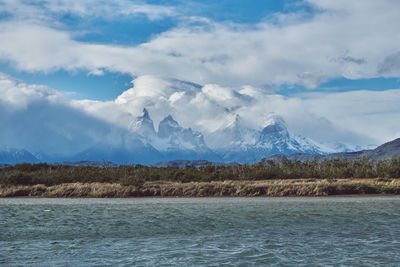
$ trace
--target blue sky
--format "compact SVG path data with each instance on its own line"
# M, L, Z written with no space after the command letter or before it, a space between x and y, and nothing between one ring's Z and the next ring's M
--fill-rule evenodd
M229 0L217 1L203 0L201 1L147 1L146 4L165 6L182 11L185 15L170 16L162 17L156 19L150 18L145 14L114 16L100 16L96 14L89 14L82 16L69 10L61 12L48 11L48 15L58 23L54 28L72 33L73 40L86 43L107 44L126 46L133 46L148 42L153 37L177 26L191 16L203 17L218 22L229 22L250 25L259 23L277 13L284 13L298 11L304 11L312 15L312 7L300 1L277 1L253 0L250 5L247 1L239 0ZM127 89L131 87L132 75L125 73L105 71L103 75L93 75L86 69L69 71L64 70L40 71L28 71L16 69L12 62L3 59L0 64L0 71L31 84L42 84L67 93L71 98L82 99L87 98L101 100L108 100L113 99ZM47 9L46 2L36 1L21 1L21 5L33 6L43 9ZM6 11L0 13L0 20L8 21L16 15ZM290 90L282 90L282 92L290 94ZM144 4L144 1L135 1L140 4Z
M300 17L300 21L307 21L323 11L312 3L304 1L275 1L255 0L250 2L241 0L208 1L121 1L121 8L128 3L159 8L169 8L171 12L154 17L144 12L112 15L103 10L91 13L87 10L83 11L66 8L68 1L60 1L65 3L58 9L49 5L47 1L15 1L14 8L4 8L0 15L0 20L6 22L14 19L31 21L36 8L43 11L43 19L34 22L39 25L43 25L70 34L71 39L80 43L110 45L128 47L137 46L148 42L159 35L184 25L195 25L204 23L199 19L206 19L216 23L234 23L238 27L254 27L266 21L272 24L280 24L277 15L290 15L295 14ZM75 68L71 70L58 67L49 70L37 69L26 69L15 66L14 60L0 57L0 71L32 84L42 84L67 93L71 98L82 99L112 100L131 86L130 82L135 77L134 73L116 71L104 69L102 75L93 75L90 69L82 68ZM342 77L337 77L329 77L314 87L315 91L344 91L365 89L370 90L381 90L399 88L399 79L395 77L365 77L358 79ZM304 84L293 82L282 82L278 83L265 79L265 84L274 86L278 92L288 96L306 91ZM99 1L88 1L88 8ZM27 7L32 8L33 15L26 11ZM202 83L214 82L203 78ZM247 83L252 84L250 74ZM262 82L257 81L256 85L263 86ZM233 84L239 86L244 84ZM194 20L195 16L199 21Z
M30 90L39 90L37 97L45 95L37 85L63 93L69 104L100 119L122 126L147 106L157 121L168 113L174 113L188 127L203 131L210 131L229 122L236 112L248 119L253 127L261 127L264 116L271 111L283 116L292 131L319 140L339 141L355 144L379 143L400 136L400 126L394 126L400 117L400 45L399 18L400 2L395 0L338 1L320 0L252 0L193 1L174 0L170 1L130 0L2 0L0 4L0 75L5 87L2 99L20 107L25 105L26 98L21 97L23 103L18 103L20 93L33 94ZM192 82L201 85L203 96L186 100L197 106L193 110L210 109L206 115L188 112L183 108L192 109L183 104L177 105L185 87L179 80ZM233 111L216 118L213 114L222 110ZM135 99L127 100L127 95L136 95ZM263 101L250 102L253 97ZM175 91L169 91L172 83ZM376 126L370 130L372 122Z

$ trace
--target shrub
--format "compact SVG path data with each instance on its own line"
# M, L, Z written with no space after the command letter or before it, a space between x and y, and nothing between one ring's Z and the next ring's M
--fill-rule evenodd
M17 172L10 175L10 176L5 179L5 184L18 185L30 185L34 184L33 179L33 178L29 173L23 172Z

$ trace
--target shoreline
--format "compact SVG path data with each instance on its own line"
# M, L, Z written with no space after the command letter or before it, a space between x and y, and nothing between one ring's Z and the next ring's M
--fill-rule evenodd
M400 179L382 178L367 178L363 179L291 179L243 181L228 180L224 181L198 182L190 182L186 183L162 181L146 182L140 186L124 186L117 183L67 183L50 186L40 185L18 186L0 186L0 197L38 197L61 198L118 198L141 197L260 197L264 196L268 197L321 196L350 195L395 195L400 194Z

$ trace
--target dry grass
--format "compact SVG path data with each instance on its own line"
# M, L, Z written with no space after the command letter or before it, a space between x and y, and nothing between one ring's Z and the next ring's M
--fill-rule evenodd
M130 186L123 186L119 184L101 183L68 183L47 187L43 185L25 186L6 186L0 187L0 197L19 197L23 196L46 197L94 197L98 198L113 197L142 197L149 196L172 197L199 197L240 196L319 196L353 194L400 194L400 179L388 179L376 178L374 179L298 179L276 180L245 181L203 182L191 182L187 183L169 182L162 181L156 182L146 182L142 187Z

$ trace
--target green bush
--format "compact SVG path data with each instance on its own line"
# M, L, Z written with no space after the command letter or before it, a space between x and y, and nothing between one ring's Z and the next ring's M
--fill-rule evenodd
M198 167L187 167L183 168L173 167L160 168L140 165L126 165L115 167L99 167L77 166L41 164L19 164L0 168L0 184L7 185L22 185L39 184L52 185L64 183L81 182L89 183L94 182L108 182L139 186L148 181L155 181L159 180L180 182L203 181L244 180L250 180L312 178L334 179L339 178L400 178L400 158L395 158L390 160L372 161L365 158L356 160L334 159L319 162L315 160L303 162L290 160L284 158L280 163L269 160L262 160L258 163L251 165L244 164L228 165L209 165Z
M5 184L16 185L30 185L34 184L33 177L29 173L23 172L19 172L19 171L12 174L5 179Z

